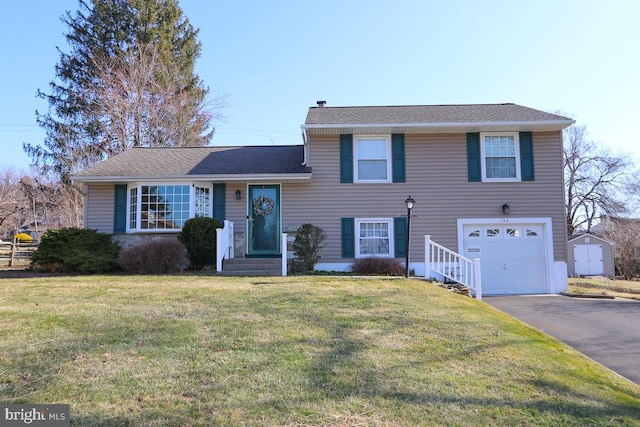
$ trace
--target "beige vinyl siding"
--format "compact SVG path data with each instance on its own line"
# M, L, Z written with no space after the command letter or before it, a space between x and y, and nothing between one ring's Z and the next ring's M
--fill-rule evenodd
M417 202L412 212L411 259L418 262L424 258L424 234L430 234L433 240L457 252L457 218L490 218L503 217L501 207L505 202L511 206L511 218L534 217L551 217L553 222L554 254L555 261L566 261L566 233L564 214L561 139L560 132L533 133L534 149L535 182L502 182L496 183L468 182L467 171L466 134L405 134L406 183L362 184L340 184L339 179L339 135L313 136L309 143L309 165L313 168L311 184L284 184L282 193L283 217L283 230L292 225L309 222L322 227L327 235L327 243L322 252L322 262L349 262L341 257L341 217L368 218L391 218L406 214L405 199L411 194Z
M94 229L100 232L107 233L113 233L114 219L115 189L114 184L88 184L85 200L85 222L84 227L88 229Z
M245 182L226 183L225 200L225 210L226 220L231 220L234 224L234 229L235 233L246 232L247 202L247 194L248 184ZM236 200L235 195L236 190L241 190L242 193L241 200Z

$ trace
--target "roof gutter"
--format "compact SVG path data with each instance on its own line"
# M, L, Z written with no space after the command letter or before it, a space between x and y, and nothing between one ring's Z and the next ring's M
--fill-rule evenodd
M358 123L342 123L320 124L303 124L301 127L307 135L309 130L318 129L329 129L352 128L356 129L371 128L388 128L392 127L401 128L411 127L434 128L449 128L453 129L457 128L476 127L507 126L530 126L541 125L545 126L554 125L567 127L575 123L575 120L569 119L567 120L524 121L484 121L462 122L440 122L418 123L372 123L368 124Z
M291 174L262 174L240 175L236 174L216 175L155 175L157 176L142 175L92 176L86 176L76 175L72 177L73 181L84 183L102 183L125 182L173 182L177 183L182 182L205 181L214 182L244 182L248 181L252 182L259 181L296 182L306 182L311 180L312 173L293 173Z

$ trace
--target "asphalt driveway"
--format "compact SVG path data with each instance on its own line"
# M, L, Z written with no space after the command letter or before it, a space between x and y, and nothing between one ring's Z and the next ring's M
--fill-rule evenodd
M482 301L556 338L633 382L640 384L640 301L621 299L607 299L575 298L556 295L539 295L534 296L485 296Z

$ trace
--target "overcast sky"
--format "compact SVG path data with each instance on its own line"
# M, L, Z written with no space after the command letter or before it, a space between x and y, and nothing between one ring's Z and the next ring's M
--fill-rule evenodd
M280 1L181 0L183 13L200 32L202 51L195 70L214 94L225 94L229 100L225 121L216 123L215 145L301 144L300 127L310 106L323 99L330 106L492 103L511 102L546 111L561 111L589 129L590 138L640 159L640 142L634 128L639 118L640 82L640 2L635 0L602 1L580 0L491 1L367 0ZM35 110L46 111L47 104L35 96L38 89L47 92L59 57L55 47L69 51L63 36L68 30L59 20L66 10L77 11L78 0L36 0L3 3L1 88L0 119L0 168L26 169L29 164L21 143L41 144L45 135L35 123Z

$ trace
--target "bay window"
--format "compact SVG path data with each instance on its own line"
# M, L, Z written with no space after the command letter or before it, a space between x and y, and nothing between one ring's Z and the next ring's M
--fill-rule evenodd
M212 202L211 198L212 190L212 185L199 185L191 184L131 184L128 188L128 231L153 231L157 232L168 231L179 231L187 220L195 216L212 216Z

